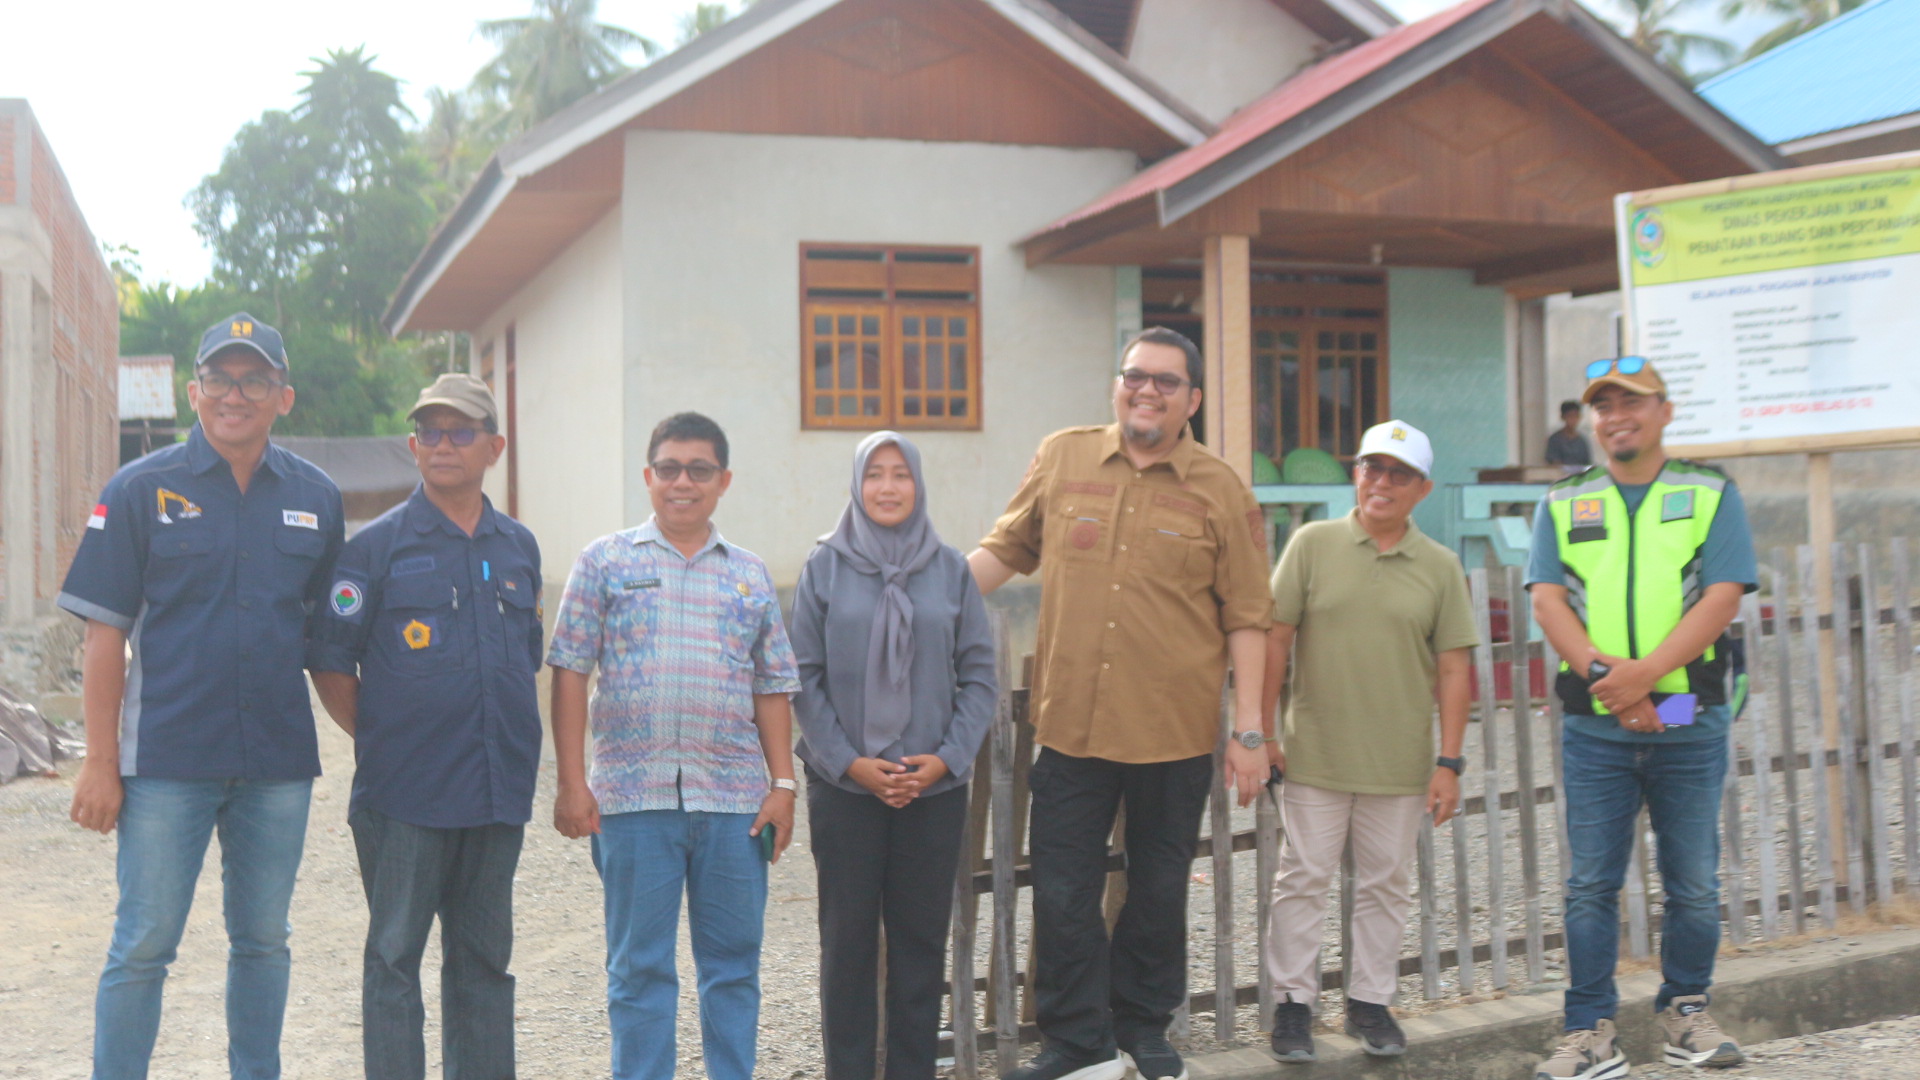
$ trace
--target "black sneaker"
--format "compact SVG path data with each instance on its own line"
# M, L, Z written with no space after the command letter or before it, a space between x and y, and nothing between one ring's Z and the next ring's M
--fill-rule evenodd
M1314 1044L1311 1033L1313 1018L1311 1006L1300 1002L1281 1002L1276 1005L1270 1042L1271 1054L1278 1061L1289 1063L1312 1062L1316 1060Z
M1120 1056L1125 1067L1140 1080L1189 1080L1189 1074L1180 1055L1162 1034L1147 1034L1133 1039L1130 1044L1123 1042Z
M1028 1062L1002 1075L1004 1080L1125 1080L1127 1067L1118 1056L1087 1058L1073 1055L1060 1048L1050 1046Z
M1347 999L1344 1030L1347 1034L1360 1040L1365 1053L1376 1056L1398 1056L1406 1051L1406 1037L1386 1005Z

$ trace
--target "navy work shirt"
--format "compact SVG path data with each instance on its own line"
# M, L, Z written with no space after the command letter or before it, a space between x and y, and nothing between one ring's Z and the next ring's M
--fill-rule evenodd
M324 471L270 442L243 495L225 458L220 457L196 423L186 442L165 447L121 468L110 480L85 530L57 602L65 611L126 631L132 651L120 718L121 775L181 779L309 779L321 773L304 663L307 612L322 599L345 532L341 494Z
M543 657L539 597L541 578L538 547L530 531L486 502L471 538L416 488L408 500L367 525L344 547L325 603L314 612L307 667L360 677L355 727L356 770L351 803L414 825L441 829L528 822L542 740L535 681Z

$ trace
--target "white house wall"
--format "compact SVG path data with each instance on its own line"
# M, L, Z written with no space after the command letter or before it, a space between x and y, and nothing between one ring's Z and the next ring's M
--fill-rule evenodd
M496 393L505 412L505 330L510 324L515 330L517 431L507 432L518 446L518 516L534 531L543 552L543 575L553 587L563 583L575 555L592 539L624 527L622 436L621 212L617 207L594 225L514 296L476 335L476 354L486 341L493 341ZM507 463L505 455L489 476L486 489L498 509L507 509Z
M852 449L865 432L804 430L800 426L799 246L803 241L978 246L981 252L982 430L913 434L923 452L933 520L945 539L964 550L974 544L1005 506L1042 435L1063 426L1107 421L1115 314L1114 271L1106 267L1027 267L1016 240L1126 179L1136 168L1131 152L872 140L643 131L626 136L624 255L628 523L651 512L641 472L648 434L656 421L677 410L697 410L715 418L729 434L735 480L716 517L726 536L765 557L778 584L791 585L816 537L830 530L845 503Z
M1213 122L1220 121L1246 103L1274 88L1313 59L1313 47L1322 40L1268 0L1141 0L1128 58L1150 77Z

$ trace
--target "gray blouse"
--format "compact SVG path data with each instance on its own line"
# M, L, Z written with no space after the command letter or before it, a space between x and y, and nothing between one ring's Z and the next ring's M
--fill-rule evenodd
M993 718L998 690L994 647L983 600L963 555L948 545L907 582L913 606L914 659L911 670L912 714L902 735L879 755L887 760L934 752L947 764L949 774L924 792L933 795L965 783ZM802 735L797 754L816 772L844 790L865 794L867 790L845 774L861 753L867 643L881 589L879 576L854 571L836 551L823 545L815 548L801 572L788 633L798 662L801 687L793 702Z

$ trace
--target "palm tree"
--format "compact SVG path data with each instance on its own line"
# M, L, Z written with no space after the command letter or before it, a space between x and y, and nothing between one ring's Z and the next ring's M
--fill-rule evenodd
M656 42L630 31L595 21L596 0L535 0L533 15L480 22L479 33L499 48L499 54L475 76L475 89L497 98L504 107L499 120L505 134L517 134L629 71L621 55L636 48L649 60L660 50Z
M467 93L434 88L427 92L428 118L416 133L420 149L441 189L438 195L449 198L464 190L495 147L487 132L491 118L486 115L486 103Z
M681 14L678 19L679 38L677 44L683 45L729 21L735 15L724 0L701 0L691 10Z
M1731 43L1720 37L1680 30L1670 25L1675 16L1694 0L1619 0L1633 20L1625 36L1636 48L1690 81L1685 62L1689 55L1697 52L1706 54L1723 65L1734 57L1737 50Z
M401 118L414 118L401 99L399 79L372 67L377 57L365 55L365 47L330 50L325 58L314 58L316 69L301 73L307 81L292 115L332 151L342 184L349 189L358 187L377 161L407 145L407 137Z
M1861 6L1867 0L1728 0L1721 12L1729 20L1750 9L1780 16L1782 21L1750 44L1741 58L1750 59Z

